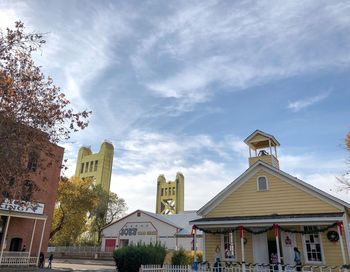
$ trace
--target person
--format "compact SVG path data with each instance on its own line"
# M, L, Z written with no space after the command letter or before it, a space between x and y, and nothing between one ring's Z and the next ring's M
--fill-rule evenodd
M221 272L221 251L219 246L217 246L215 252L214 268L216 268L215 272L216 271Z
M278 269L278 257L276 253L272 252L271 255L272 270L275 271L279 270Z
M295 255L294 260L296 265L296 269L297 271L301 271L301 256L300 252L297 247L294 247L294 251Z
M38 267L40 268L44 268L44 262L45 258L43 252L40 252L39 258L39 262Z
M21 251L24 252L26 251L26 245L24 245Z
M48 260L48 268L51 269L52 268L53 254L54 253L51 253Z

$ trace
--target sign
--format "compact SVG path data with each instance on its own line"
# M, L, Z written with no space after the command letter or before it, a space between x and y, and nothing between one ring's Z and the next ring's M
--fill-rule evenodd
M128 222L123 227L119 232L119 235L122 236L150 236L157 235L157 231L151 223L152 222L132 222L134 223Z
M40 215L44 213L44 204L42 203L25 201L17 200L13 199L13 200L6 198L0 205L0 209L3 210L13 211L25 213L36 214L40 214Z

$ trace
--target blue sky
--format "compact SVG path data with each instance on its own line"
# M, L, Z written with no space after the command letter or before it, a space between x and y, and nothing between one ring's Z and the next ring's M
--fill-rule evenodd
M69 166L67 175L74 173L76 154L81 145L91 146L94 151L98 151L100 143L107 138L115 144L115 155L111 189L127 201L129 212L139 208L155 211L156 178L162 173L171 181L179 170L185 175L185 209L198 209L247 168L248 150L242 140L257 128L273 135L282 143L279 154L281 169L325 191L350 202L350 195L336 190L336 176L340 176L348 167L349 154L344 147L345 134L350 130L350 3L346 1L105 1L0 1L0 24L2 28L10 26L20 18L29 30L47 33L47 43L36 59L47 75L51 75L71 100L76 109L89 109L93 111L89 128L76 134L64 145Z

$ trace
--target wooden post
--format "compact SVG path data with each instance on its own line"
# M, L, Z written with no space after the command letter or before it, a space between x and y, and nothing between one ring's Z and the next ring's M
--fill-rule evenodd
M337 222L338 233L339 235L339 239L342 255L343 263L344 265L348 263L346 263L345 251L343 241L343 223L344 222L341 221Z
M32 249L32 245L34 236L36 227L37 219L35 219L34 222L32 233L30 245L28 255L28 257L30 257L31 249Z
M279 233L278 224L274 224L274 229L276 241L276 245L278 261L278 268L279 272L282 272L281 261L280 249L279 240Z
M245 272L246 270L245 260L244 243L244 231L243 226L241 226L239 227L240 231L241 246L242 262L242 272Z
M1 266L3 254L4 248L6 241L7 234L10 221L11 216L9 215L7 219L7 221L4 234L1 245L0 260L0 266Z
M40 253L42 244L43 237L45 230L46 223L46 219L45 218L43 225L41 236L40 242L38 250L36 265L37 266L38 266L39 258Z

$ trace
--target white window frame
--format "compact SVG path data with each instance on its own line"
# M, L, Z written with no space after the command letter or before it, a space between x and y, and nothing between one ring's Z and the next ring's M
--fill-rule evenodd
M321 254L322 260L321 262L317 261L310 261L308 260L306 244L305 234L302 234L302 242L304 255L304 259L306 264L320 264L324 265L326 262L325 257L323 244L322 240L322 236L320 232L318 232L319 239L320 243ZM308 226L313 227L317 227L319 226L313 225L305 225ZM302 230L304 231L305 230L305 226L302 226Z
M256 187L258 192L265 192L269 190L269 184L268 180L266 176L258 176L256 180ZM266 182L266 190L260 190L259 185L259 178L263 178L261 177L265 178Z
M221 255L221 260L223 261L232 262L237 260L237 255L236 238L236 231L233 231L232 234L232 241L234 249L233 256L233 258L225 258L225 254L224 239L224 235L226 234L221 234L221 251L220 249Z

